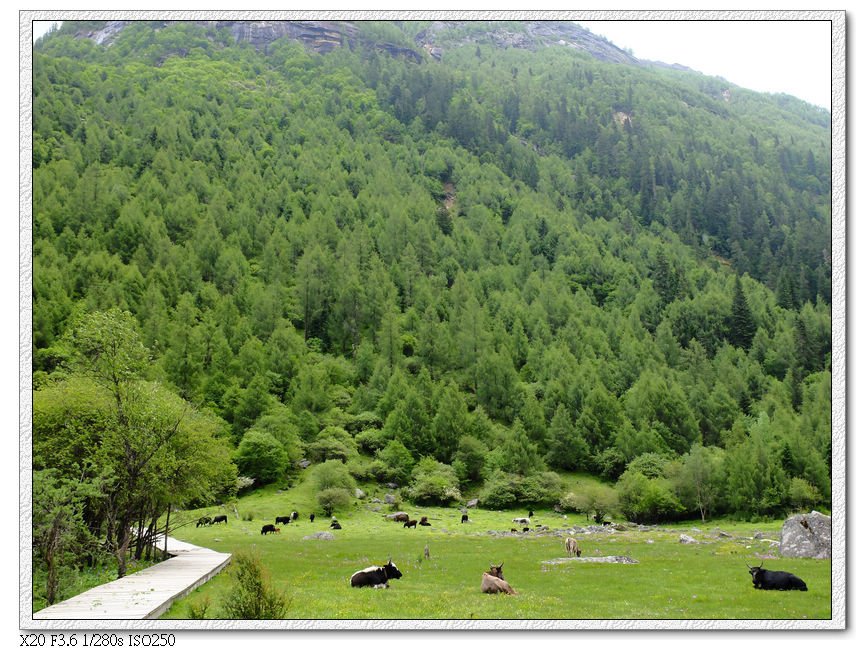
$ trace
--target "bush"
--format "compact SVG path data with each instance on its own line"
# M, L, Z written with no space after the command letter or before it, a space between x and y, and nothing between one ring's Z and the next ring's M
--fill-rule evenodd
M629 469L620 477L617 487L619 493L620 507L623 513L628 519L638 523L655 523L673 518L685 510L681 503L676 496L669 481L663 478L649 478L637 471Z
M368 453L373 453L385 447L390 438L380 429L365 429L355 436L355 440L362 450Z
M222 602L223 618L245 620L268 620L284 618L288 605L285 594L277 591L271 586L269 577L257 553L241 551L233 555L231 574L233 582L232 587Z
M270 483L284 477L288 467L288 457L282 445L272 434L251 428L244 435L235 453L235 461L239 474L253 478L258 482L263 484Z
M313 467L311 471L312 474L311 479L317 491L323 491L332 488L342 488L351 491L356 487L356 483L349 471L348 467L340 461L336 460L329 460L321 464Z
M345 509L349 506L352 500L352 493L348 490L344 488L329 488L319 492L316 496L317 500L325 515L330 517L334 511Z
M492 473L486 480L479 496L480 503L487 509L503 509L511 507L517 504L519 500L519 494L518 477L499 470Z
M453 468L448 465L441 463L430 457L425 457L419 461L412 473L412 483L408 490L408 498L417 504L434 504L445 505L453 501L461 499L459 488L459 483L456 473Z
M316 462L321 462L327 460L336 459L344 462L357 456L357 445L349 433L340 427L328 426L319 433L316 440L306 445L307 457Z
M191 601L188 606L188 618L194 620L201 620L206 618L206 614L212 601L206 595L201 601L197 602Z
M560 499L563 487L562 481L558 474L554 472L541 472L541 473L526 477L518 484L519 489L518 496L521 503L544 505L551 505L555 503Z
M584 513L588 516L592 514L596 521L603 521L605 515L616 508L618 503L618 494L614 488L605 485L593 484L587 486L578 493L568 493L560 499L559 504L566 511Z

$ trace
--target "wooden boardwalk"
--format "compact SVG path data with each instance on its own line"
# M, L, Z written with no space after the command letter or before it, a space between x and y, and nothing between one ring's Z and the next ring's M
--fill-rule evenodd
M156 619L167 610L173 602L209 580L229 563L232 554L221 553L182 542L168 537L168 552L175 557L128 576L94 588L67 600L45 608L33 614L33 620L76 620L80 619L127 620ZM163 541L156 543L157 548L163 548Z

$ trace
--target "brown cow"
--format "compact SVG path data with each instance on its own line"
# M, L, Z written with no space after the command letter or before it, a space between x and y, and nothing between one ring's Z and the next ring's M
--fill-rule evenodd
M503 574L502 570L503 562L499 566L491 565L488 573L483 573L482 578L481 589L482 593L494 594L503 593L510 595L516 595L517 592L503 579Z
M566 551L568 556L572 556L581 557L581 550L578 546L576 539L570 537L566 537L565 544Z

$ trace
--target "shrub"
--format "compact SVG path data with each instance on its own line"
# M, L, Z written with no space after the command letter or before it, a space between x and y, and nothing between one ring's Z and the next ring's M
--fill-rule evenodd
M419 461L412 473L412 483L408 490L408 496L413 502L421 504L436 504L445 505L461 498L458 478L453 468L448 465L441 463L430 457L425 457Z
M355 436L355 440L362 450L368 453L375 452L385 447L390 438L380 429L365 429Z
M244 435L235 453L235 461L237 465L239 474L253 478L260 483L268 483L278 480L285 475L288 465L288 457L282 445L272 434L251 428Z
M617 487L619 493L620 505L623 514L631 520L640 523L655 523L673 518L685 509L676 496L669 481L663 478L649 478L637 471L629 469L620 477Z
M306 445L307 456L312 460L318 462L334 459L345 461L357 456L357 445L349 433L340 427L328 426L319 433L316 440Z
M518 477L499 470L492 473L486 480L479 496L479 501L485 508L492 509L502 509L511 507L517 504L519 500L519 494Z
M241 551L233 555L231 574L233 583L222 604L224 618L246 620L269 620L283 618L288 606L288 602L284 593L276 590L271 586L269 577L257 553Z
M605 485L593 484L587 486L578 493L569 493L563 496L559 502L563 510L584 513L588 516L593 515L596 521L602 521L607 513L615 509L618 503L618 494L614 488Z
M551 505L557 502L560 498L563 487L562 481L558 474L554 472L542 472L522 479L518 485L519 489L518 494L520 502L542 505Z
M317 493L316 498L325 515L329 517L335 511L345 509L350 505L352 498L352 493L348 490L344 488L328 488Z
M194 620L201 620L206 618L206 614L212 601L206 596L198 602L190 601L188 608L188 618Z
M322 491L332 488L342 488L348 490L354 490L356 483L354 479L351 475L347 466L339 460L329 460L319 465L313 467L311 471L312 475L311 479L317 491Z

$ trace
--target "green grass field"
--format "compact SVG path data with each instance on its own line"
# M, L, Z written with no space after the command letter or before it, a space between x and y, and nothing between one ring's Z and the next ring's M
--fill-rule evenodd
M285 592L289 603L286 618L319 620L392 619L674 619L831 619L831 565L827 560L777 558L777 546L751 537L759 530L769 539L779 540L782 522L750 523L723 521L679 523L645 530L629 527L624 531L576 535L584 557L622 555L631 557L639 564L566 563L545 565L546 560L565 557L564 540L566 528L589 525L582 514L565 517L550 510L536 510L531 533L510 534L512 518L526 515L525 511L499 512L471 509L469 524L461 524L457 508L420 508L405 503L400 507L414 518L429 516L432 527L411 529L385 519L391 507L368 502L375 492L337 516L344 530L333 531L335 540L304 540L305 536L328 529L329 520L319 514L314 524L307 519L313 503L311 490L303 484L289 491L260 490L238 501L239 518L230 512L228 525L197 528L192 524L175 532L177 538L222 552L257 551L275 587ZM230 568L173 605L163 619L188 619L192 608L208 603L205 618L220 618L220 602L232 585ZM753 590L746 565L761 563L768 569L791 571L807 582L808 592L781 592ZM387 590L351 589L348 580L352 572L386 562L390 556L404 575ZM516 589L518 596L488 595L480 593L481 574L493 563L502 563L506 580ZM261 526L297 509L302 516L295 524L282 526L280 535L260 535ZM680 532L699 540L699 544L680 544ZM218 514L221 509L213 508L183 515ZM535 523L550 527L548 532L535 532ZM429 545L430 559L424 559L424 546ZM718 536L719 529L733 537Z

